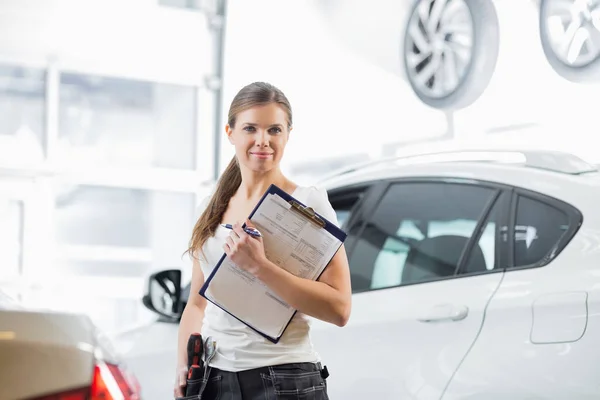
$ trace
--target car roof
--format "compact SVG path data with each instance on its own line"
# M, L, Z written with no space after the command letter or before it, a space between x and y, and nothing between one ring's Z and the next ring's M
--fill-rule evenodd
M383 180L407 178L438 178L448 180L485 181L528 189L565 201L577 207L587 208L593 206L593 197L581 195L592 190L597 194L600 187L600 174L597 167L569 153L551 151L489 150L468 150L431 153L389 158L351 166L338 171L321 181L319 185L330 190Z

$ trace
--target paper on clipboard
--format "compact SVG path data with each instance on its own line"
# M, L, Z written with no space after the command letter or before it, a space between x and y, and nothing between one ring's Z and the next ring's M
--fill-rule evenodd
M297 276L313 280L318 278L345 239L345 234L335 227L325 228L324 223L320 225L295 209L290 202L291 197L280 190L269 190L250 217L251 221L262 234L266 256L270 261ZM282 334L296 311L278 296L256 277L236 266L225 254L200 293L206 298L268 338L276 342ZM338 232L337 236L330 232L333 228Z

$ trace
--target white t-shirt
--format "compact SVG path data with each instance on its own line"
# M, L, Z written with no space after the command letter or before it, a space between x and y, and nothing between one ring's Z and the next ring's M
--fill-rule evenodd
M233 372L262 367L287 363L310 362L317 362L321 360L313 347L310 337L310 317L297 312L277 344L271 342L209 301L208 300L202 327L202 335L204 339L210 336L217 342L217 352L210 365L219 369ZM334 224L338 224L335 212L330 204L326 190L314 187L298 187L291 195L313 209ZM223 254L223 243L231 231L219 226L214 235L205 242L203 249L206 259L200 255L200 265L206 279L210 275L214 267Z

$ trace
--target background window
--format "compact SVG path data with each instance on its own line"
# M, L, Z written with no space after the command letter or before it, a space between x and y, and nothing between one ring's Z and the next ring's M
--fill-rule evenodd
M138 289L141 284L138 279L132 279L125 277L118 279L105 278L97 277L61 277L57 279L51 279L27 294L26 301L28 305L53 310L58 310L84 314L90 317L96 326L106 333L118 332L137 326L142 323L154 320L155 316L141 304L140 299L141 295Z
M546 256L551 255L551 251L568 229L569 227L569 220L566 213L545 203L540 202L524 196L519 196L517 206L514 241L515 249L515 266L523 266L535 264L544 260Z
M72 186L61 186L56 197L56 237L58 242L76 245L116 246L123 247L150 247L151 225L151 193L143 190L100 187L99 186L76 185Z
M82 185L69 186L63 185L57 189L54 214L57 248L53 266L54 286L48 282L38 297L53 308L73 310L75 306L69 303L74 298L81 298L78 306L102 328L108 330L133 326L153 316L144 308L140 300L144 287L142 278L159 269L178 268L186 270L190 261L183 253L186 249L194 223L195 198L194 194Z
M74 273L78 264L82 267L89 268L88 273L92 273L94 264L106 275L111 275L109 271L115 271L115 263L132 267L138 263L137 274L145 273L151 266L166 268L180 265L194 222L195 196L191 194L79 185L77 186L62 186L56 198L55 224L58 254L62 262L58 264ZM126 274L123 267L119 274Z
M0 280L8 279L12 277L16 277L21 274L23 263L23 227L24 207L22 202L16 200L0 198Z
M193 169L195 165L195 89L190 87L131 80L62 73L60 81L59 144L60 160L66 163L101 165L114 165L142 167L161 167L187 169Z
M473 232L478 221L494 190L477 186L435 183L399 183L391 186L385 194L370 220L366 225L352 252L350 262L353 290L358 291L395 286L403 284L428 281L454 275L460 257ZM495 249L489 247L489 240L484 240L475 248L472 256L468 259L466 267L469 272L486 271L493 262Z
M0 65L0 159L5 163L19 165L28 161L41 161L44 157L44 131L45 109L45 72L41 70L14 66Z

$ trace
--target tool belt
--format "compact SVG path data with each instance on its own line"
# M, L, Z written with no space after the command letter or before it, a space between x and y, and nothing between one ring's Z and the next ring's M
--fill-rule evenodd
M206 386L206 384L211 368L209 364L216 352L216 342L210 337L203 341L201 334L197 333L192 333L189 338L187 346L188 366L187 364L188 372L186 383L185 397L176 399L181 400L191 398L200 398Z

